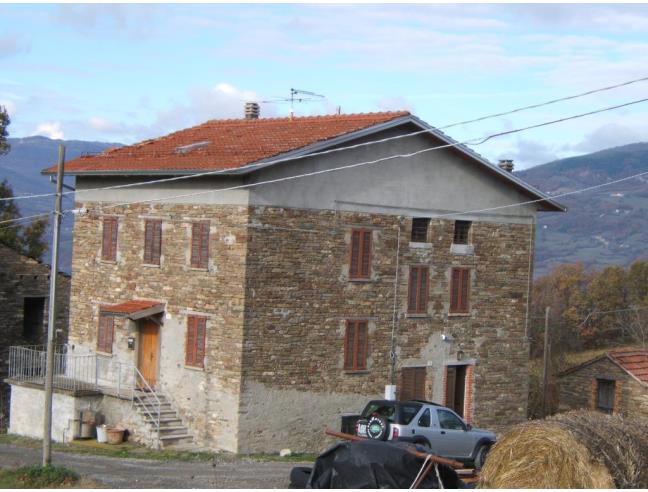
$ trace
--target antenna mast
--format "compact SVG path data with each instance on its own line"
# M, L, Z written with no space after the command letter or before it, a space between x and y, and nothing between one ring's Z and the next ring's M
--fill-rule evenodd
M314 93L314 92L292 88L290 88L290 98L275 98L270 100L260 101L262 103L276 104L281 103L290 103L290 119L294 118L294 106L295 102L302 102L309 101L317 99L325 99L326 96Z

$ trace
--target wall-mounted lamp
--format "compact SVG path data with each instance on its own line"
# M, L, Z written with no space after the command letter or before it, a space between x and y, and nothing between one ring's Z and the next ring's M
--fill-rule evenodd
M459 361L463 359L464 357L464 352L461 350L460 349L457 353L457 360Z
M128 349L129 349L133 350L135 347L135 337L131 336L129 338L128 336L127 343Z
M453 341L453 337L451 335L445 334L441 334L441 339L444 341L451 342Z

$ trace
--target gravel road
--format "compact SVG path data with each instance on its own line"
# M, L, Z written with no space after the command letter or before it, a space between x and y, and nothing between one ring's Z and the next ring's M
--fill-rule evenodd
M136 459L125 459L100 456L52 452L52 463L73 469L83 477L97 481L110 488L287 488L289 484L289 474L291 469L300 463L270 462L251 461L231 458L226 460L202 461L167 461ZM0 467L10 467L37 464L41 463L41 450L0 443Z

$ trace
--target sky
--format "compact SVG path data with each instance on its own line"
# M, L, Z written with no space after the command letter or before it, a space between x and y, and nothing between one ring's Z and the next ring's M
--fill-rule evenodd
M12 137L40 135L56 138L131 143L163 135L214 118L242 118L244 102L287 98L292 87L321 94L326 98L295 104L295 115L330 114L340 107L343 113L408 110L435 127L648 76L648 5L586 4L455 4L421 5L214 4L175 5L163 4L0 4L0 104L8 108L12 121L9 130ZM648 103L492 140L472 148L493 161L502 158L515 159L517 169L624 144L648 140ZM648 97L648 81L628 87L534 110L449 129L446 133L461 141ZM286 117L290 106L285 103L261 103L261 117Z

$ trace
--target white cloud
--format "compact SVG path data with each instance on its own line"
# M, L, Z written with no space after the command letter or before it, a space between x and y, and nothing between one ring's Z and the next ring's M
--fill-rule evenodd
M29 42L19 35L5 35L0 37L0 58L6 58L14 55L23 54L29 52L31 47Z
M608 123L585 135L579 143L565 146L563 150L572 151L576 151L580 153L590 153L609 148L647 140L646 136L625 125L614 123Z
M64 139L64 134L61 128L61 122L43 122L37 126L35 134L44 136L48 137L52 139Z
M159 10L157 5L151 4L133 5L125 4L69 4L59 5L53 16L56 22L69 26L86 35L95 34L99 31L120 31L140 38L154 30L159 23L155 22Z

